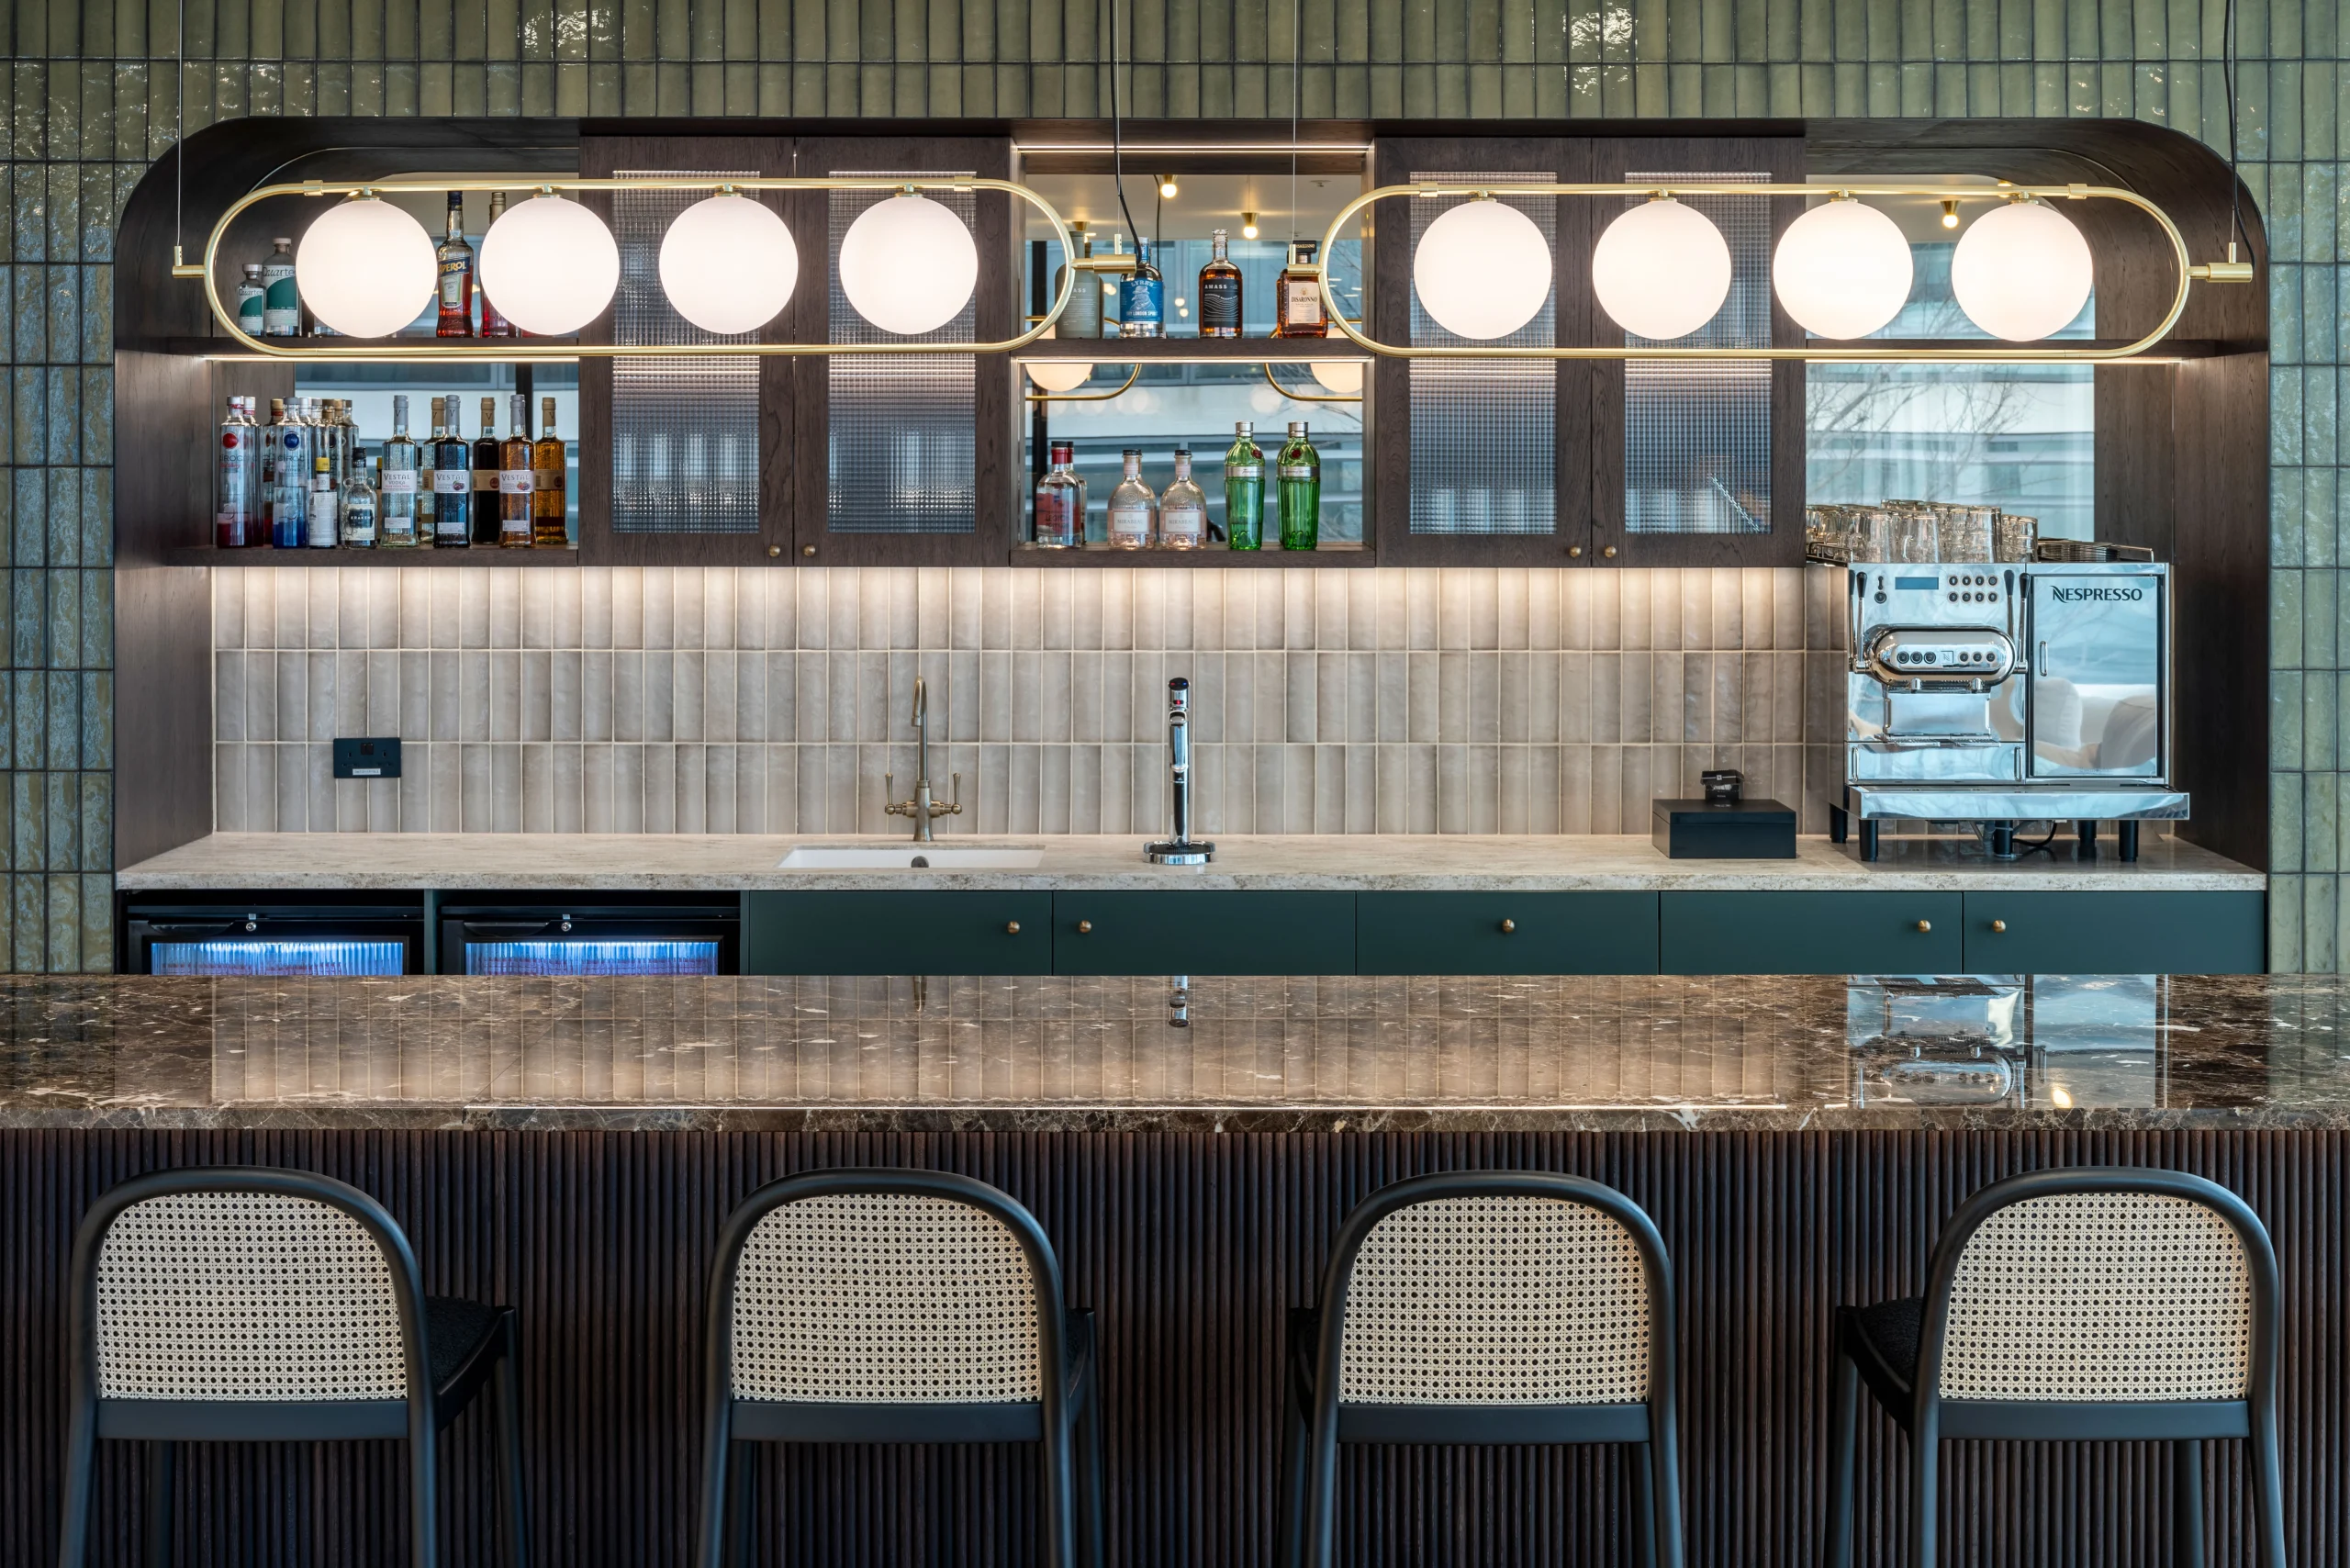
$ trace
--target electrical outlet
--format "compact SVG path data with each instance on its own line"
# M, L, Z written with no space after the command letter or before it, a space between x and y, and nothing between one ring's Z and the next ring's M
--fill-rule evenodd
M337 737L333 743L333 771L335 778L395 778L401 776L401 740L397 737Z

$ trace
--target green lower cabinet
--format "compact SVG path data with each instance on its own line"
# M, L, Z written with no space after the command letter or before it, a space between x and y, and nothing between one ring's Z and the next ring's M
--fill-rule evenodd
M1119 891L1057 892L1053 896L1053 971L1061 974L1136 975L1311 975L1355 972L1354 894L1342 892L1289 891Z
M1051 973L1052 893L1041 891L751 891L744 895L742 947L744 974L919 974L1028 975Z
M1659 967L1659 894L1633 891L1488 892L1370 892L1356 897L1355 970L1364 974L1495 975L1516 974L1654 974Z
M1956 892L1751 891L1669 891L1660 894L1662 972L1685 974L1963 973L1962 895Z
M2266 967L2266 895L2259 891L2036 891L1968 892L1964 895L1964 961L1968 971L1988 973L2127 974L2144 973L2219 974L2262 972Z

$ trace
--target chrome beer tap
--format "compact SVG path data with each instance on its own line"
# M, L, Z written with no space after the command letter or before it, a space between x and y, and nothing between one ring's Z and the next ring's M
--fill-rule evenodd
M1173 834L1170 839L1146 845L1146 858L1154 863L1169 865L1200 865L1213 860L1214 843L1191 839L1190 786L1189 680L1181 677L1169 681Z

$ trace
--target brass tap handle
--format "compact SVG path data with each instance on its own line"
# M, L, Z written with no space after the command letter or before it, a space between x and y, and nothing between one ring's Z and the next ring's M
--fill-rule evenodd
M1990 929L1996 934L2004 934L2007 930L2006 923L1999 919L1994 919L1990 924Z
M1021 931L1021 925L1016 920L1007 923L1005 929L1008 935L1018 935Z
M1081 920L1077 923L1076 928L1079 934L1083 935L1091 934L1093 928L1090 920Z
M1505 935L1513 934L1516 929L1514 919L1505 917L1500 923L1499 930Z
M929 809L933 817L962 813L963 808L959 799L960 775L958 771L952 775L954 798L952 805L933 801Z
M1926 920L1920 920L1916 923L1916 930L1920 933L1930 933L1931 929L1930 922Z

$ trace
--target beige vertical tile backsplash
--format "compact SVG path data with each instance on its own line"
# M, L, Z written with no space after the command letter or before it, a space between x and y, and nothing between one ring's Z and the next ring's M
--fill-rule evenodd
M915 772L912 684L927 682L934 790L959 771L965 815L943 823L947 832L1146 833L1165 826L1165 680L1192 680L1198 812L1205 831L1229 833L1646 833L1653 796L1695 793L1701 768L1740 767L1752 793L1800 801L1804 767L1833 767L1832 733L1833 605L1802 570L1292 569L461 569L258 568L214 573L217 825L226 831L886 832L884 771L908 794ZM402 779L335 782L330 763L334 735L397 734L407 745Z

